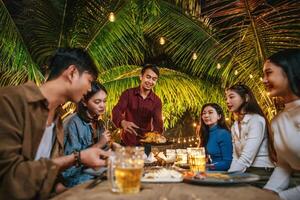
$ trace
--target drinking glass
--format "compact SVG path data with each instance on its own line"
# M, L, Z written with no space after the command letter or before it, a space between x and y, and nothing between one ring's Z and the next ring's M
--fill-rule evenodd
M179 164L187 164L187 150L185 149L176 149L176 163Z
M109 166L108 177L110 184L112 192L127 193L137 193L140 191L142 172L143 174L144 158L143 160L144 151L144 147L122 147L117 149L114 155L110 157L108 165Z
M206 168L205 150L204 146L199 148L194 148L190 149L189 158L189 164L191 171L196 172L194 173L201 172L205 172Z

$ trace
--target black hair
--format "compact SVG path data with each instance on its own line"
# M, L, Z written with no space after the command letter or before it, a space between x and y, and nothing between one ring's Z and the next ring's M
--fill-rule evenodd
M200 127L200 132L201 146L205 147L205 149L209 138L209 126L205 124L202 118L202 114L204 109L209 106L210 106L216 110L217 114L221 116L217 123L218 125L219 126L224 129L229 131L225 121L225 117L222 107L215 103L208 103L203 105L201 110L200 117L201 124Z
M154 64L144 64L142 70L141 69L141 74L144 75L145 71L148 69L152 70L159 78L160 73L158 67Z
M104 91L107 95L107 91L106 89L103 85L96 81L93 81L91 85L91 92L90 90L78 104L77 107L77 112L80 117L86 121L90 121L89 120L87 116L87 109L83 102L85 102L87 103L96 93L100 91Z
M276 161L276 152L274 146L274 138L273 133L271 130L270 124L268 120L263 111L259 105L253 93L250 88L246 85L242 84L236 84L226 89L226 91L231 90L238 94L242 99L243 101L239 109L240 113L242 111L246 114L248 113L261 115L265 120L266 124L267 133L268 139L268 145L269 155L270 159L274 162Z
M264 116L264 114L257 101L253 93L250 88L246 85L242 84L236 84L226 89L226 91L231 90L238 94L242 99L243 101L239 109L239 112L243 110L245 113L249 113L258 114L262 116Z
M280 51L274 54L268 58L269 61L281 68L282 68L285 73L286 74L288 79L289 85L292 91L296 96L300 97L300 49L285 49L287 50Z
M71 65L75 65L75 66L81 75L85 71L91 74L94 78L95 80L98 76L98 70L95 64L90 56L84 49L78 48L59 48L53 56L51 60L50 61L49 67L50 71L49 76L47 80L52 80L60 76L64 70L65 70Z

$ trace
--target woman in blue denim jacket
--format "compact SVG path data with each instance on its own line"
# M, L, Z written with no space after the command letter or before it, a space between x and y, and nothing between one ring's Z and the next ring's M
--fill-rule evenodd
M77 112L67 117L64 121L64 131L65 135L64 144L64 151L65 155L71 154L75 151L80 151L92 146L107 150L111 147L116 147L119 145L116 143L111 143L111 137L109 131L105 129L103 122L98 119L100 115L104 114L106 105L107 92L104 86L97 82L92 83L91 91L86 94L81 102L77 105ZM66 187L71 187L84 182L93 178L94 177L83 172L85 168L84 166L76 167L75 166L66 170L62 174L65 180Z

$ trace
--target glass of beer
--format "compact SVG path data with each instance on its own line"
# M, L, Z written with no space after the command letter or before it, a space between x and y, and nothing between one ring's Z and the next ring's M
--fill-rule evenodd
M131 194L140 192L141 183L141 179L143 171L144 162L143 158L144 152L144 147L122 147L117 150L114 156L111 157L109 163L109 173L108 175L112 191L115 192Z
M196 172L194 173L201 172L205 172L206 168L206 164L205 151L204 147L199 147L201 148L196 148L190 149L189 158L189 164L191 171Z

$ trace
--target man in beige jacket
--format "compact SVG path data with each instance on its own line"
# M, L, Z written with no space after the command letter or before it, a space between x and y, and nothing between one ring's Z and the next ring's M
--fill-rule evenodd
M81 151L77 151L72 154L67 156L63 156L63 132L59 112L60 105L64 104L66 101L79 102L84 95L91 89L91 82L99 75L96 67L89 55L84 50L78 49L59 49L52 59L50 66L51 71L48 80L38 88L33 82L29 82L23 85L10 87L5 87L0 89L0 199L47 199L50 193L58 189L57 179L59 172L73 165L85 165L91 167L97 167L105 165L105 161L100 159L100 155L105 156L108 154L97 148L91 148Z

